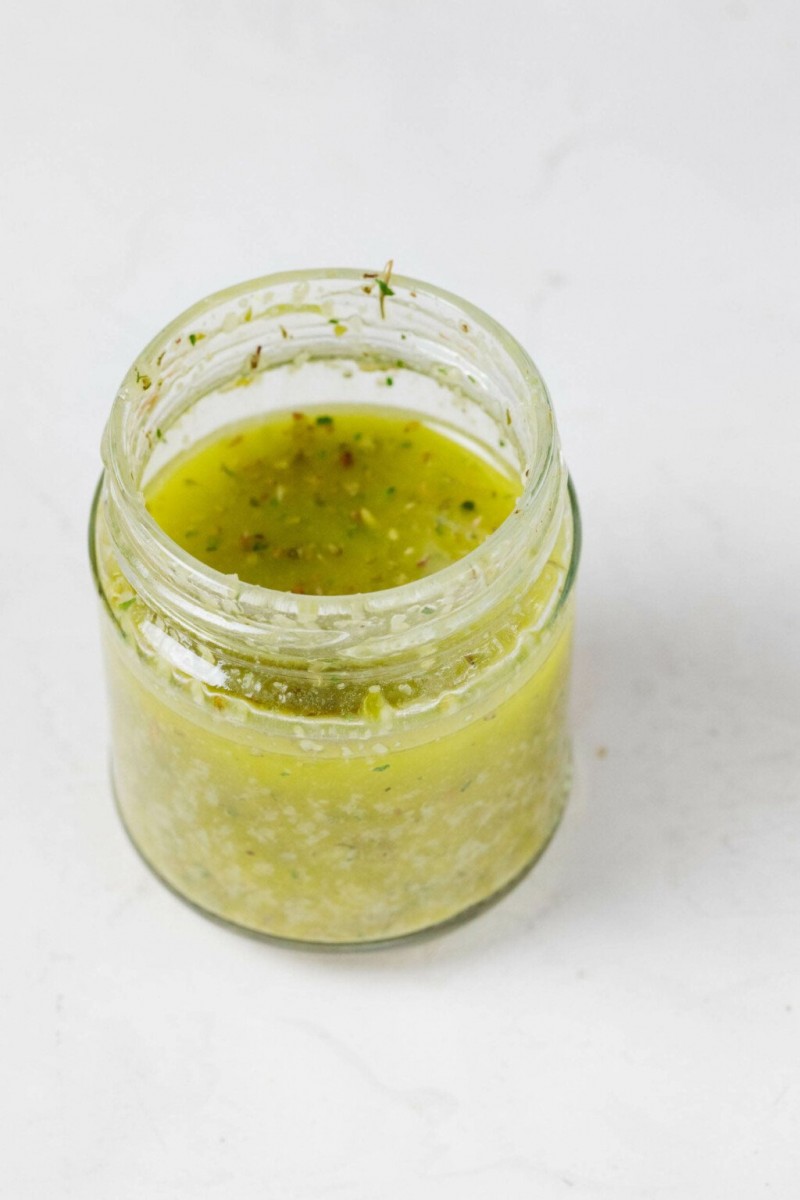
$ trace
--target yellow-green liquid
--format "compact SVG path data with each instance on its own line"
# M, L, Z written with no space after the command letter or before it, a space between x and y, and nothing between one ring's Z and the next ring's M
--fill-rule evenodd
M466 446L409 414L373 409L362 411L330 408L317 411L283 413L261 422L227 429L166 468L148 488L147 505L153 517L177 544L204 563L253 584L303 594L332 595L376 591L420 579L460 559L486 539L512 511L519 491L518 483Z
M547 565L522 593L509 592L493 612L491 627L475 623L460 646L432 647L403 659L401 672L377 661L370 678L343 665L285 674L254 659L241 664L215 649L177 636L134 595L111 549L101 506L98 515L98 572L107 602L104 621L117 798L127 827L144 856L171 886L205 910L259 933L331 945L397 938L450 920L502 891L541 853L559 820L570 778L566 704L572 608L569 603L542 625L562 590L574 548L571 516L567 514ZM273 588L334 595L386 588L427 575L462 557L484 540L513 509L519 484L455 437L403 414L330 408L231 428L173 460L149 486L146 498L151 514L183 549L218 569Z

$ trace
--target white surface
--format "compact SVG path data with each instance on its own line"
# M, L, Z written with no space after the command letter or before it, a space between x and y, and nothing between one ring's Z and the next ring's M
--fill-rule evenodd
M2 555L3 705L0 1194L14 1199L459 1200L702 1200L797 1196L800 1188L800 754L798 279L800 275L800 11L794 2L520 3L327 2L8 4L1 9L0 356L3 374ZM214 288L268 270L325 264L381 265L392 254L398 269L447 286L491 311L529 347L550 384L586 520L575 687L579 782L567 822L538 870L507 900L477 921L432 943L363 956L323 957L272 949L207 923L157 885L129 848L112 808L106 776L104 699L84 533L104 419L121 376L145 340L178 311Z

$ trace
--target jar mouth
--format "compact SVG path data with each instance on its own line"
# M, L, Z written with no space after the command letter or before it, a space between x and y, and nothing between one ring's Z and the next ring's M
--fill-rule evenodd
M266 275L216 292L182 312L150 341L127 373L115 400L103 438L105 516L123 574L150 607L221 642L244 638L255 643L268 631L278 634L285 652L308 655L310 642L339 651L391 638L413 643L441 637L443 624L471 620L503 595L539 573L553 547L566 505L567 479L548 389L528 353L498 322L477 307L442 288L394 273L382 288L373 272L350 268L320 268ZM446 385L483 404L516 449L521 490L513 511L487 539L462 558L424 578L377 591L339 595L294 594L244 582L198 560L175 543L149 513L144 500L142 477L163 428L158 423L175 419L209 388L231 380L249 346L257 346L261 371L278 365L299 370L310 363L342 361L349 354L371 355L370 363L391 361L400 343L410 371L442 371ZM332 318L324 314L343 310L355 345L331 334Z

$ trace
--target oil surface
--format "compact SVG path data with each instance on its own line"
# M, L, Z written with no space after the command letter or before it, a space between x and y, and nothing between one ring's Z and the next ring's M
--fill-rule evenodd
M228 428L167 466L148 488L146 502L152 516L179 546L207 565L251 583L294 593L333 595L377 591L422 578L457 561L485 540L512 511L520 485L476 452L410 414L390 410L333 408L279 414L264 421Z

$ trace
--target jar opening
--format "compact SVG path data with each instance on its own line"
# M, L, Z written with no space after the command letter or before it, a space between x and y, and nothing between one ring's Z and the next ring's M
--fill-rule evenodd
M392 276L389 294L376 286L372 272L327 268L265 277L219 292L186 311L155 337L128 372L116 400L103 438L105 519L123 574L146 603L169 620L221 645L244 641L257 652L268 636L288 657L330 653L358 657L424 645L478 621L511 592L527 587L545 566L564 516L567 482L549 396L538 371L520 345L489 316L451 294L409 278ZM420 580L379 591L349 595L305 595L276 591L221 574L179 548L152 518L144 505L143 487L176 451L220 428L249 417L331 402L352 406L376 403L376 389L390 369L394 386L381 389L380 404L447 421L496 453L519 477L520 495L514 511L487 540L461 559Z

